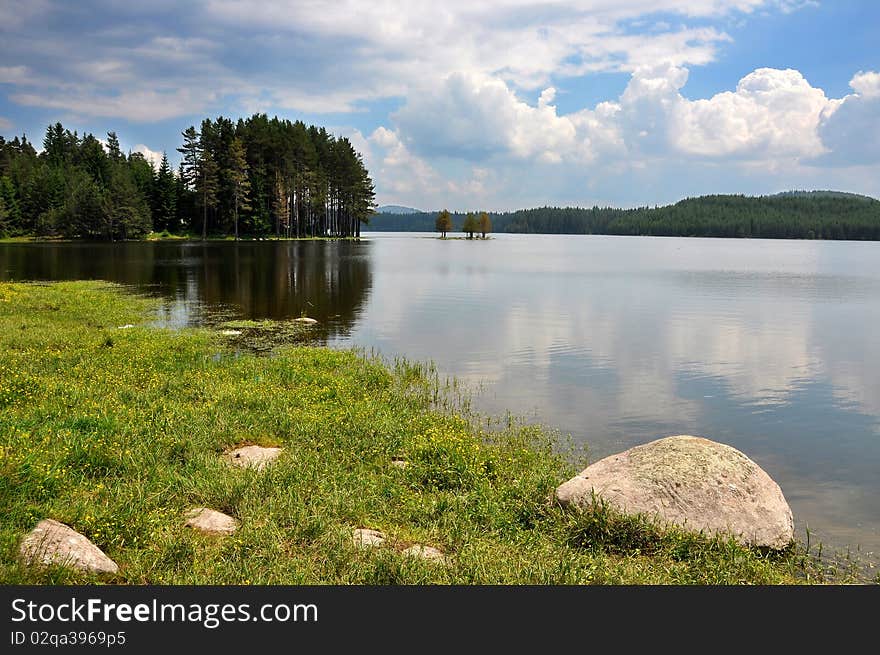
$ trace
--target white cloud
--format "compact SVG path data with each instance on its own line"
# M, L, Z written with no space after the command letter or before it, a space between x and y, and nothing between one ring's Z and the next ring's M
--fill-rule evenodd
M723 30L751 14L799 9L815 3L799 0L577 0L553 4L538 0L469 0L357 3L233 0L210 0L193 6L188 21L169 22L174 3L162 2L135 9L122 3L107 8L102 21L76 23L83 15L61 4L38 4L11 29L0 26L5 51L0 74L11 102L61 111L64 121L102 117L147 123L208 113L341 113L376 109L364 103L384 99L402 103L399 110L379 129L369 113L357 119L370 130L343 129L364 155L383 202L460 208L476 200L487 206L508 208L545 202L636 204L700 190L695 179L714 191L744 191L733 180L750 182L749 191L819 178L856 180L865 194L879 187L873 165L880 160L877 125L880 73L861 71L850 81L854 93L841 99L829 98L795 70L759 68L743 78L735 88L704 99L689 99L684 92L690 68L711 63L731 37ZM632 77L621 96L573 111L566 108L571 79L597 72L626 72ZM836 178L830 166L848 167L849 177ZM671 186L669 170L679 176Z
M850 82L851 88L859 95L866 98L872 98L880 96L880 73L871 71L865 72L860 71L854 76Z
M133 151L142 154L147 161L155 168L158 169L163 157L163 153L152 150L143 144L138 144L134 146Z
M634 203L639 192L655 203L669 198L661 180L673 172L695 182L694 194L742 192L745 181L759 193L771 193L785 188L840 185L842 180L815 165L837 156L845 165L868 164L880 160L877 120L880 115L880 98L872 97L876 73L860 73L853 78L853 87L869 96L854 94L842 99L829 98L796 70L760 68L743 77L734 90L719 93L709 98L692 100L683 95L689 70L668 61L636 69L620 97L574 113L560 114L554 104L556 87L542 89L535 105L518 97L508 82L491 75L455 73L436 86L423 88L392 116L394 128L381 128L381 141L393 141L424 167L450 160L492 171L492 186L466 185L466 175L447 176L447 166L431 169L442 180L431 179L466 201L466 189L481 189L484 197L494 196L495 206L515 207L522 189L536 190L529 180L536 178L556 195L532 197L532 206L542 197L557 204L562 196L579 204L594 200L611 182ZM876 185L852 187L871 177L869 169L846 181L842 187L876 194ZM684 195L685 184L679 180L673 200ZM629 186L614 179L626 175ZM652 182L636 184L638 177Z
M0 130L11 130L14 124L9 120L1 116L0 117Z
M870 71L857 73L849 83L855 92L842 99L834 112L824 116L818 133L829 152L815 161L816 165L850 166L880 163L880 80L880 73Z
M677 148L686 153L708 156L734 156L760 160L784 157L810 157L819 155L825 150L816 130L823 115L834 111L838 103L826 97L822 90L811 86L799 71L789 69L783 70L763 68L755 70L740 81L735 92L720 93L708 100L678 101L673 118L673 138Z
M416 151L436 153L469 159L480 159L502 152L521 159L535 158L545 161L558 161L573 144L576 130L571 121L558 116L551 102L555 92L552 88L544 89L537 108L519 100L503 80L480 74L455 73L449 76L438 88L414 95L394 117L407 144L413 144Z
M404 200L433 198L442 185L441 177L430 165L418 157L413 155L401 141L396 133L383 127L379 127L367 139L368 148L365 158L373 177L384 181L384 192L391 198Z
M811 86L798 71L760 68L741 79L735 91L720 93L708 99L689 100L680 93L688 78L688 70L668 62L637 69L619 100L601 103L595 108L560 116L552 103L556 89L547 87L541 94L535 107L519 99L503 80L489 76L459 73L451 75L438 87L413 96L393 117L403 141L410 149L421 154L431 153L480 161L492 157L557 163L563 161L585 162L627 156L667 157L736 158L755 161L816 157L826 151L818 135L819 124L836 110L841 101L827 98L822 90Z
M201 112L216 96L208 92L202 92L185 88L170 91L135 89L131 91L113 95L106 95L76 90L63 90L45 93L14 93L9 97L18 104L64 110L73 114L100 117L115 117L134 122L153 122L184 115L188 115Z
M714 19L751 13L758 9L791 5L771 0L574 0L560 5L534 0L466 0L357 3L235 0L210 0L192 7L191 21L169 25L169 3L155 3L149 8L105 7L103 21L64 29L67 7L36 2L17 19L18 30L2 34L8 55L0 77L11 77L16 85L35 87L33 94L15 90L16 103L55 108L70 107L82 115L128 118L133 109L139 121L157 120L202 111L220 96L239 96L250 107L257 99L269 106L311 112L349 112L359 110L363 102L381 98L410 95L424 84L435 84L454 73L497 77L519 89L544 89L554 80L595 71L628 71L664 59L679 65L702 65L715 59L717 46L730 38L714 27L656 23L648 33L630 34L626 23L660 12L678 16L684 21ZM188 89L192 97L185 102L155 101L148 94L164 95L169 88ZM28 71L20 64L34 62L37 71ZM193 35L191 25L199 25L199 35ZM147 108L137 113L138 103Z

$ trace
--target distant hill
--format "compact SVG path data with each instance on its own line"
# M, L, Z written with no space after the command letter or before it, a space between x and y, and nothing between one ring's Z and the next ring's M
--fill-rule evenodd
M714 195L684 199L672 205L629 209L612 208L546 207L491 214L492 232L502 233L644 235L663 236L871 240L880 240L880 201L867 196L835 191L793 191L768 196ZM364 231L402 231L433 232L437 212L419 212L408 214L384 214L372 216ZM465 213L453 213L454 231L460 231Z
M822 197L829 198L849 198L858 199L866 201L874 201L877 199L865 195L846 192L827 190L819 190L807 191L794 190L790 191L786 191L775 194L768 197L809 197L818 198Z
M381 214L410 214L423 213L419 210L414 208L396 205L385 205L377 208L376 211Z

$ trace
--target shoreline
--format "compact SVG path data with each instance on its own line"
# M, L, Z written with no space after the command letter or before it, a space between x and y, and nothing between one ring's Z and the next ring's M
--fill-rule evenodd
M84 534L120 565L114 584L787 584L855 581L856 571L819 562L799 543L780 553L765 553L725 540L658 528L644 521L607 512L570 513L547 501L548 493L579 469L558 453L555 436L540 427L520 425L495 433L484 432L452 399L430 366L399 360L391 364L364 353L287 345L270 358L236 352L222 330L188 328L173 331L144 326L157 302L102 282L65 282L48 284L0 283L0 362L4 381L0 396L5 415L0 466L9 484L0 489L0 504L7 519L0 529L0 580L7 584L91 582L100 579L57 567L27 568L15 556L20 539L41 519L55 519ZM184 526L184 513L193 506L211 508L233 517L242 526L235 534L219 538L203 536ZM224 453L243 444L283 449L278 462L264 472L235 470L223 463ZM351 547L352 530L377 530L385 537L380 548ZM436 549L448 566L403 556L415 546ZM239 325L237 340L261 326Z

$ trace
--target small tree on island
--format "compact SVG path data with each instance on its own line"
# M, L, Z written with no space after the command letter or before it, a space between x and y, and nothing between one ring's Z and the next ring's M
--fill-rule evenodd
M468 239L474 239L474 233L478 231L479 228L476 217L471 212L467 213L462 227L462 231L468 234Z
M451 216L447 209L445 209L439 212L435 224L435 230L441 233L441 238L446 238L446 233L454 229Z
M487 212L483 211L480 215L479 220L479 230L482 234L482 238L485 239L487 234L492 231L492 226L490 218Z

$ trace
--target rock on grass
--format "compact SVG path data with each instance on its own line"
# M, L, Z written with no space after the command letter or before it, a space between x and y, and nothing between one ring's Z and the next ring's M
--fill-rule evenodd
M700 437L678 435L657 440L600 460L557 488L555 497L561 505L588 508L594 501L593 494L621 512L644 515L692 531L731 536L743 545L782 549L793 541L794 532L792 512L777 483L753 461L735 448Z
M386 539L385 535L379 531L366 528L357 528L352 531L352 539L355 546L362 548L378 547L383 545Z
M20 555L27 564L58 565L67 566L84 572L113 574L118 571L118 565L86 537L64 524L52 519L43 519L25 538L20 545Z
M249 445L228 451L225 455L226 460L234 466L245 468L252 468L260 471L277 458L281 453L283 449L276 447L263 447L255 445Z
M406 548L402 553L407 556L416 557L433 563L443 564L447 563L447 559L443 552L433 547L419 544L417 544Z
M187 511L185 515L187 518L185 525L207 535L217 535L221 536L233 534L237 530L239 523L236 519L228 515L218 511L202 507L196 507Z

